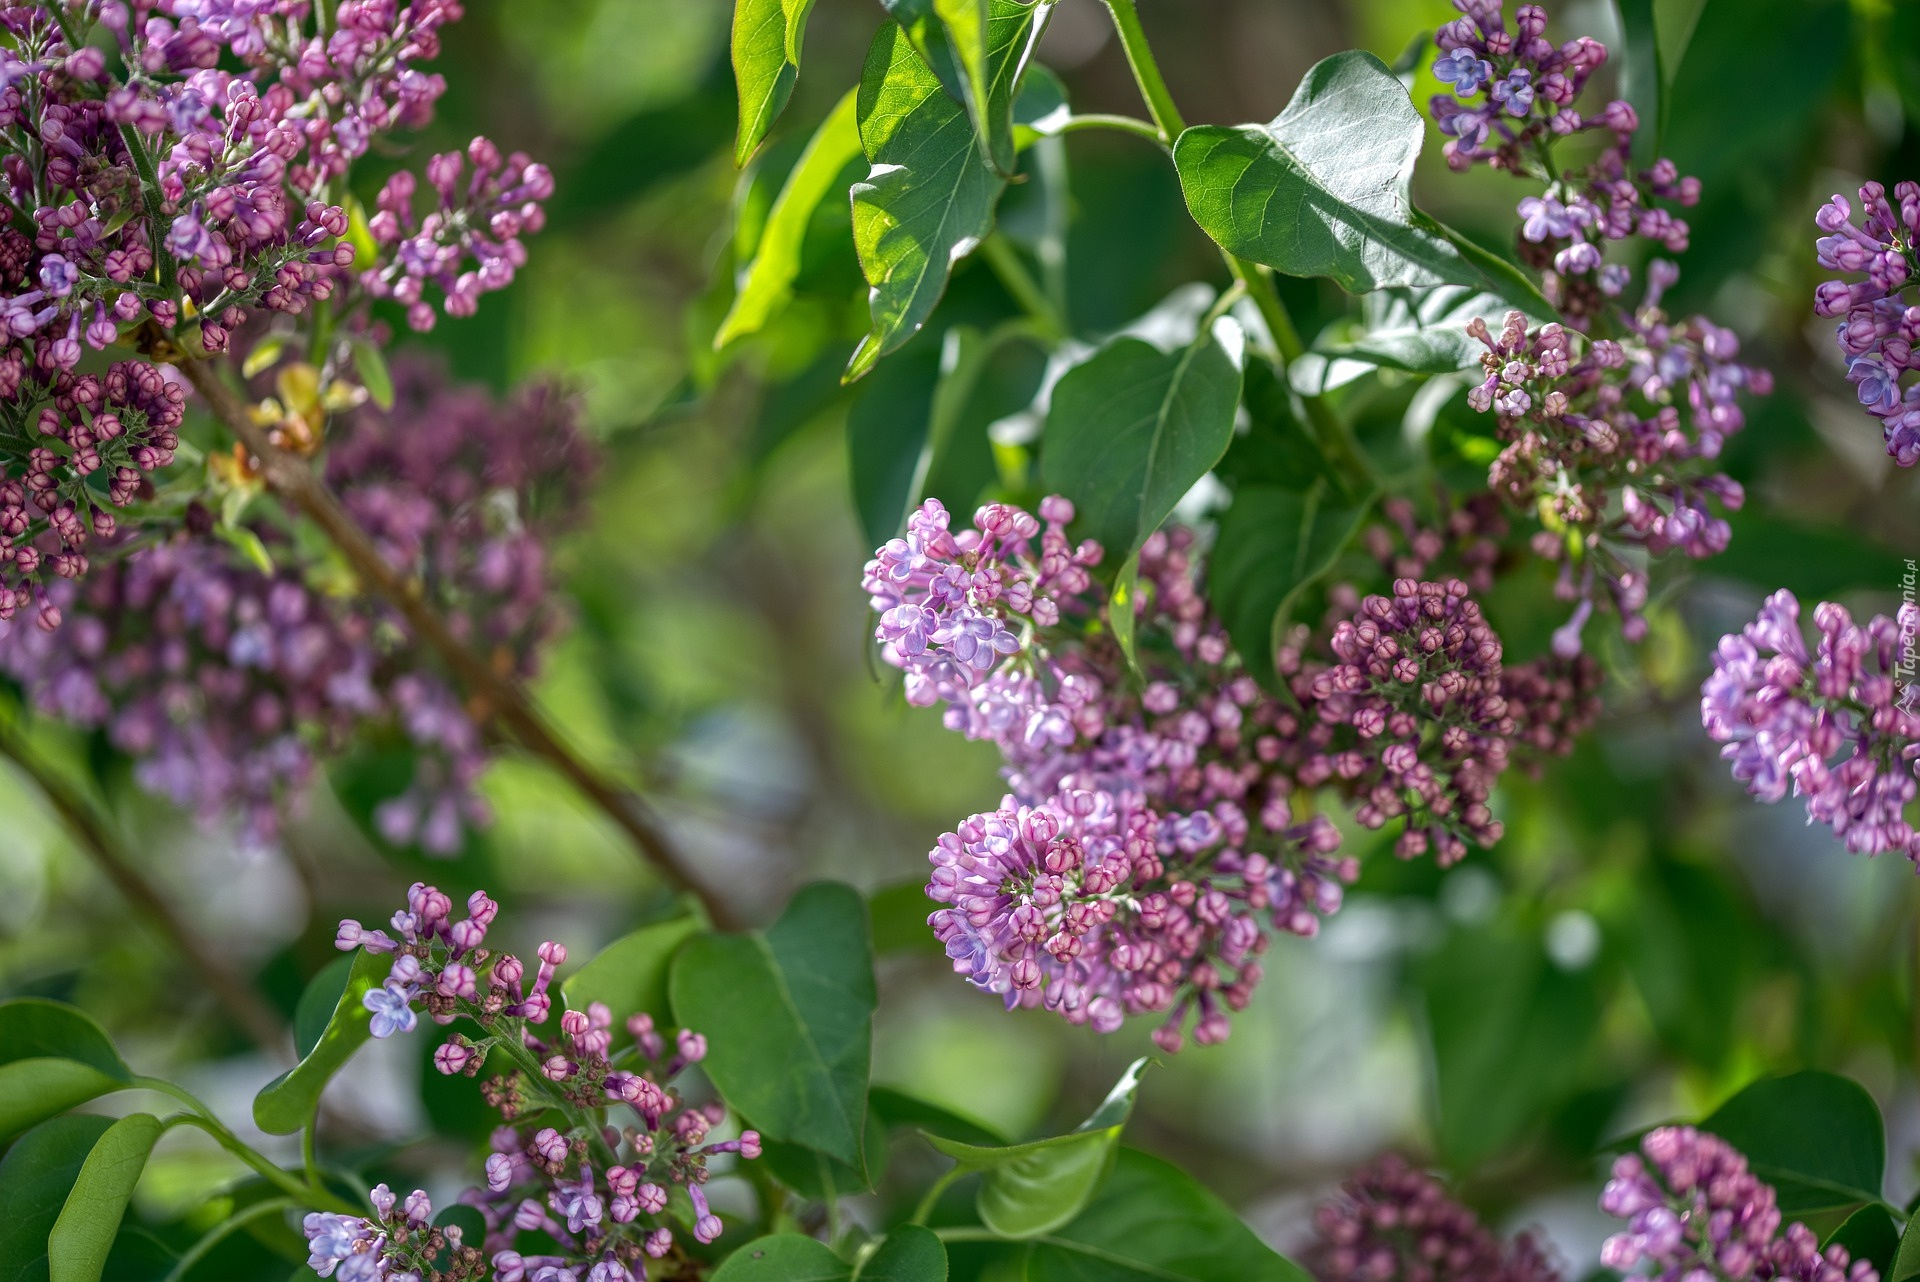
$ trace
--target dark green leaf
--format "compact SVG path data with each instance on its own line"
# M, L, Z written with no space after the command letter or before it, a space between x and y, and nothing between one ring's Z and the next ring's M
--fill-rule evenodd
M462 1245L480 1248L485 1240L486 1230L485 1218L475 1207L461 1204L447 1207L434 1216L434 1226L444 1229L456 1227L460 1230Z
M976 1206L983 1224L1001 1237L1020 1239L1040 1236L1068 1224L1085 1208L1109 1171L1122 1129L1132 1109L1140 1076L1149 1061L1136 1059L1097 1110L1071 1134L1011 1146L982 1147L929 1134L929 1143L967 1168L985 1173Z
M1914 1279L1920 1279L1920 1232L1916 1232L1915 1224L1920 1221L1920 1210L1916 1210L1908 1220L1902 1233L1890 1269L1882 1273L1882 1282L1910 1282Z
M143 1229L123 1225L115 1240L102 1274L104 1282L166 1282L179 1257L173 1250L151 1233Z
M88 1100L126 1087L133 1076L100 1026L79 1010L60 1003L34 997L0 1002L0 1141Z
M851 1276L851 1269L827 1247L815 1239L797 1234L778 1234L748 1242L727 1258L713 1276L713 1282L846 1282Z
M923 483L935 392L941 380L941 352L927 344L918 344L874 373L861 387L848 413L847 432L850 479L855 506L868 546L877 546L899 535L916 491Z
M906 1224L893 1229L875 1252L863 1262L855 1272L856 1282L947 1282L948 1264L945 1248L932 1231L918 1225Z
M1809 525L1762 511L1748 509L1726 515L1733 532L1727 550L1704 565L1709 574L1737 579L1768 593L1784 586L1805 601L1834 598L1848 591L1885 590L1898 583L1905 567L1905 559L1861 529L1836 526Z
M1208 568L1208 591L1249 673L1270 687L1274 682L1274 651L1299 594L1329 570L1359 528L1370 504L1347 502L1333 495L1323 480L1303 492L1274 485L1241 485L1223 516Z
M1030 1282L1130 1282L1149 1279L1198 1282L1305 1282L1308 1275L1263 1244L1227 1206L1191 1177L1170 1164L1134 1150L1121 1149L1112 1174L1096 1199L1069 1225L1034 1245L1025 1275Z
M1858 1210L1829 1235L1822 1245L1823 1251L1837 1244L1847 1250L1850 1261L1870 1260L1881 1278L1891 1280L1895 1258L1901 1243L1900 1227L1885 1206L1869 1205ZM1920 1244L1916 1244L1916 1254L1920 1256Z
M87 1156L49 1236L48 1247L51 1282L99 1282L124 1214L152 1148L164 1129L157 1117L137 1112L115 1122L98 1138Z
M763 1164L782 1184L809 1199L824 1202L834 1197L869 1191L883 1178L887 1164L887 1127L873 1110L870 1102L864 1130L864 1170L802 1145L762 1137Z
M41 1276L46 1276L48 1240L93 1146L115 1123L110 1117L73 1115L50 1119L26 1133L0 1159L0 1205L6 1208L0 1219L0 1282L15 1282L39 1260Z
M295 1009L294 1029L296 1057L303 1058L312 1052L331 1022L341 996L350 982L356 959L356 954L344 954L333 959L315 975L302 992Z
M814 1148L853 1166L862 1164L872 1014L876 1000L865 906L856 892L840 884L818 883L800 890L780 919L763 933L697 936L679 950L669 984L675 1020L708 1036L710 1049L703 1068L729 1102L753 1126L771 1138Z
M365 994L383 983L392 966L391 957L362 950L356 954L345 985L341 987L331 1015L319 1039L297 1065L261 1090L254 1100L253 1111L256 1124L268 1134L290 1134L300 1131L314 1114L327 1083L370 1036L371 1014L363 1004ZM321 981L333 982L324 972Z
M1465 285L1512 297L1513 278L1497 279L1437 225L1419 216L1410 203L1407 185L1424 137L1424 124L1405 87L1377 57L1352 50L1327 58L1309 70L1285 111L1268 125L1190 127L1176 142L1175 159L1189 208L1197 224L1228 252L1292 275L1329 277L1353 294L1395 286ZM1539 307L1535 297L1514 300L1525 311Z
M1623 39L1620 93L1634 108L1642 126L1636 139L1634 160L1645 165L1657 154L1664 123L1661 116L1665 98L1665 77L1659 51L1655 18L1655 0L1615 0Z
M700 930L700 923L690 917L681 917L637 929L610 944L562 984L567 1008L584 1011L591 1002L602 1002L610 1009L616 1027L622 1027L629 1016L642 1011L665 1023L669 1014L668 980L673 957L680 947Z
M732 55L740 107L734 162L742 167L753 154L787 104L797 80L806 22L814 0L736 0L732 36Z
M951 266L992 230L993 207L1006 183L984 161L964 108L944 90L939 76L916 53L905 29L891 22L881 30L869 54L857 101L860 135L872 172L851 190L855 247L870 287L871 330L849 361L847 380L863 376L879 358L900 346L923 325L944 291ZM994 0L987 29L993 111L1010 110L1031 53L1034 31L1047 6Z
M1076 530L1101 542L1112 564L1123 564L1163 522L1184 494L1220 460L1231 441L1241 385L1238 353L1230 353L1215 331L1170 354L1136 338L1118 338L1062 377L1054 389L1042 441L1042 471L1046 486L1076 503Z
M1699 1126L1722 1137L1745 1154L1754 1173L1775 1187L1781 1212L1789 1218L1878 1200L1883 1183L1886 1146L1879 1108L1865 1089L1848 1079L1827 1072L1809 1071L1754 1082L1729 1100Z
M855 91L849 91L815 132L778 194L761 230L754 256L742 275L737 292L711 344L717 351L736 339L759 331L786 306L801 269L801 254L812 217L841 174L862 150L855 117Z

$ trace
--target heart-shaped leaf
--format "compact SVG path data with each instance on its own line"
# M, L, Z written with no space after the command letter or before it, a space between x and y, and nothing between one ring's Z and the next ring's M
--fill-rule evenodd
M948 1262L944 1246L932 1230L908 1223L893 1229L875 1252L861 1263L854 1272L855 1282L947 1282Z
M137 1112L115 1122L99 1136L86 1157L47 1241L51 1282L99 1282L126 1209L155 1142L164 1131L158 1118Z
M133 1076L102 1029L90 1018L72 1006L43 999L23 998L0 1002L0 1141L91 1099L127 1087Z
M1790 1217L1878 1201L1884 1177L1886 1142L1879 1108L1864 1088L1846 1078L1819 1070L1757 1081L1742 1090L1699 1125L1701 1129L1717 1134L1745 1154L1755 1175L1775 1187L1781 1212Z
M674 959L669 986L676 1022L708 1036L710 1049L702 1067L729 1102L751 1125L771 1138L813 1148L856 1168L862 1168L872 1015L876 998L865 904L851 887L821 882L801 889L778 921L762 933L696 935Z
M745 165L788 103L797 79L806 24L814 0L736 0L732 33L732 56L739 102L739 119L735 150L735 165Z
M713 1282L847 1282L851 1277L851 1268L820 1241L800 1234L777 1234L750 1241L733 1252L713 1275Z
M13 1282L48 1254L49 1237L96 1142L114 1125L114 1119L92 1115L68 1115L45 1121L20 1137L0 1159L0 1204L6 1211L0 1218L0 1282Z
M336 992L329 1017L316 1039L296 1066L263 1088L255 1097L253 1111L256 1124L268 1134L293 1134L304 1128L317 1110L321 1096L332 1077L371 1036L371 1013L362 1002L367 992L383 983L392 967L391 957L362 950L354 955L344 974L335 965L320 973L308 988L315 990L311 1004L305 993L300 1006L313 1010L325 1007L325 995ZM309 1033L314 1021L310 1015L306 1023Z
M862 152L855 114L855 91L849 91L815 132L781 188L762 227L754 257L741 276L736 295L712 342L717 351L736 339L759 331L786 306L801 268L802 248L813 216L842 173Z
M1327 276L1352 294L1398 286L1466 285L1496 293L1534 314L1544 302L1522 274L1502 272L1412 207L1407 186L1424 138L1424 123L1406 88L1376 56L1351 50L1322 60L1308 71L1284 112L1268 124L1187 128L1175 143L1175 161L1194 221L1229 253L1295 276Z
M1350 502L1335 495L1324 480L1303 491L1267 484L1241 485L1220 521L1218 536L1208 564L1208 591L1249 674L1270 687L1275 683L1274 654L1281 633L1291 620L1291 608L1301 593L1329 570L1358 530L1371 504Z
M928 1134L929 1143L967 1168L985 1173L975 1206L983 1224L997 1235L1013 1239L1035 1238L1068 1224L1086 1207L1111 1167L1122 1128L1130 1114L1141 1075L1149 1061L1141 1059L1131 1064L1100 1107L1072 1133L1019 1145L982 1147Z
M1121 1149L1107 1184L1072 1223L1032 1245L1025 1276L1031 1282L1198 1282L1307 1282L1308 1275L1262 1243L1228 1207L1191 1177L1170 1164L1134 1150Z
M860 378L884 355L898 348L922 326L944 292L950 268L992 230L993 210L1006 182L985 160L964 107L944 89L940 77L915 50L907 31L891 21L882 28L869 52L858 95L859 130L871 172L851 189L854 242L870 292L871 328L849 362L846 379ZM1050 5L993 0L987 27L987 63L993 112L1010 111Z
M584 1011L593 1001L607 1005L616 1027L622 1027L629 1016L642 1011L665 1023L670 1013L668 983L674 954L700 930L700 923L691 917L681 917L640 928L614 941L562 983L567 1008Z
M1102 543L1112 564L1123 565L1168 516L1182 497L1221 459L1231 441L1241 386L1238 327L1225 319L1187 345L1168 353L1135 337L1113 339L1088 360L1068 371L1054 388L1042 440L1041 468L1046 487L1071 499L1077 507L1075 530Z

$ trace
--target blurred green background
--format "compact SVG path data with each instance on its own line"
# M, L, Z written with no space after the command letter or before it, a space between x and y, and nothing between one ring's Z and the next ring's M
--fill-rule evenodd
M1757 1074L1814 1065L1853 1074L1878 1096L1889 1121L1893 1199L1920 1188L1917 882L1905 861L1850 857L1792 806L1755 806L1730 779L1698 726L1696 691L1709 648L1775 587L1886 611L1920 542L1914 476L1895 474L1842 377L1826 323L1811 318L1813 208L1830 193L1920 172L1920 3L1683 0L1654 6L1671 75L1665 150L1707 183L1679 295L1737 329L1780 384L1730 449L1729 467L1751 494L1730 551L1659 599L1638 652L1608 647L1610 715L1571 760L1503 788L1506 841L1446 873L1380 856L1320 940L1278 942L1256 1001L1225 1047L1188 1052L1148 1079L1132 1141L1185 1163L1284 1249L1299 1237L1310 1202L1356 1162L1395 1146L1447 1168L1497 1221L1539 1223L1584 1268L1606 1229L1593 1205L1597 1146L1640 1124L1704 1111ZM883 965L875 1076L1020 1133L1073 1123L1147 1044L1145 1025L1103 1039L1038 1012L1008 1015L950 975L917 920L925 851L942 830L1000 797L993 748L961 741L872 670L858 570L869 551L848 497L847 422L914 412L908 368L938 359L938 333L917 340L856 390L837 383L866 315L843 202L828 202L811 230L795 303L776 326L721 358L709 348L737 263L786 167L857 70L881 13L873 0L819 0L796 98L753 172L731 165L734 108L723 0L476 0L446 43L447 96L419 155L483 133L552 162L559 190L516 284L428 337L463 377L498 386L554 375L579 388L606 458L588 519L558 554L574 618L538 692L587 755L641 782L710 879L760 920L818 876L879 890ZM279 852L252 855L142 796L105 745L42 726L36 740L114 811L148 873L284 1013L327 959L339 917L383 918L415 877L501 898L517 946L557 937L580 955L665 908L662 892L614 833L541 766L507 758L485 782L499 822L451 863L373 847L361 798L395 762L371 747L343 763ZM72 846L32 785L0 769L0 990L65 997L99 1016L139 1068L181 1079L236 1120L277 1063L252 1048ZM1269 119L1318 57L1358 45L1389 60L1452 13L1438 0L1142 0L1144 19L1190 122ZM1170 164L1138 139L1081 133L1068 144L1072 220L1066 267L1075 329L1094 336L1145 312L1182 281L1220 279L1219 258L1186 217ZM471 1150L424 1134L472 1135L483 1117L468 1085L421 1079L425 1036L372 1047L330 1096L327 1131L436 1191L458 1187ZM1039 57L1063 76L1077 111L1141 110L1097 0L1062 0ZM1448 175L1432 139L1416 185L1422 206L1494 243L1509 238L1517 187L1493 173ZM972 462L937 485L965 508L993 474L984 427L1029 399L1040 370L1015 353L966 408ZM224 1157L172 1140L140 1193L148 1210L191 1205L232 1171ZM1491 607L1516 650L1559 622L1543 577L1510 585ZM959 267L940 324L1014 311L989 271ZM1617 40L1609 3L1558 7L1550 34ZM1335 320L1342 300L1315 282L1284 282L1306 332ZM1041 221L1028 186L1009 195L1007 225ZM1372 379L1361 393L1404 408L1410 386Z

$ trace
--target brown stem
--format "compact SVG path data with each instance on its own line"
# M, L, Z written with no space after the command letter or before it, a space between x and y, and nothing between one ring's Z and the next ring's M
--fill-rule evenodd
M106 823L86 799L37 756L13 726L0 717L0 754L12 760L37 786L83 850L114 885L123 898L170 943L239 1027L261 1048L284 1060L289 1050L286 1026L278 1013L213 952L126 855Z
M282 499L320 528L362 582L400 611L415 636L433 650L471 696L484 706L486 716L528 751L550 763L627 834L641 855L677 889L698 898L712 923L723 928L738 924L725 903L697 880L667 834L659 817L643 799L597 771L559 738L518 681L499 672L455 637L415 583L395 570L304 459L275 445L252 417L239 395L221 378L211 361L179 358L177 365L213 412L257 460L263 479Z

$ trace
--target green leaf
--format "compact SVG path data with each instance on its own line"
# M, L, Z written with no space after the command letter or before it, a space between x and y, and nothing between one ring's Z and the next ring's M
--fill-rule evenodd
M735 165L745 166L789 101L798 76L805 26L814 0L736 0L732 33L732 56L739 101L739 119L735 149Z
M991 91L988 40L989 0L931 0L960 69L965 104L986 161L1003 177L1010 177L1013 164L1012 126L1010 109L997 121L990 100ZM1010 108L1011 97L1003 97L1003 105Z
M848 412L847 431L849 476L854 504L868 546L877 546L900 534L917 488L923 483L935 392L941 381L941 352L921 342L878 370L861 385Z
M814 1149L762 1136L762 1163L784 1185L811 1200L824 1202L834 1197L870 1191L883 1178L888 1161L887 1127L873 1110L870 1101L863 1134L864 1169L858 1168Z
M1655 15L1655 0L1615 0L1622 36L1622 66L1620 74L1620 94L1633 106L1641 124L1634 150L1636 163L1645 164L1657 153L1664 125L1662 113L1665 103L1665 76L1658 45Z
M102 1029L89 1017L74 1007L45 999L23 998L0 1002L0 1141L89 1100L129 1086L133 1076Z
M1109 627L1129 667L1137 676L1140 671L1137 654L1138 582L1139 554L1136 550L1122 566L1115 578L1107 611Z
M332 960L316 974L303 991L296 1005L293 1028L297 1058L305 1058L320 1041L332 1019L341 997L351 979L358 954L342 954Z
M1781 1212L1790 1217L1877 1201L1883 1184L1886 1146L1879 1108L1867 1091L1851 1080L1827 1072L1809 1071L1758 1081L1746 1087L1700 1124L1700 1128L1721 1136L1745 1154L1754 1173L1775 1187Z
M944 1246L932 1231L919 1225L905 1224L892 1230L874 1253L854 1271L855 1282L947 1282L948 1262Z
M741 276L734 298L713 339L715 351L735 340L758 331L783 310L791 298L793 282L799 277L806 234L814 214L843 171L862 152L855 114L855 91L849 91L820 125L786 179L767 216L753 258Z
M1902 1240L1899 1226L1890 1212L1883 1206L1876 1204L1862 1207L1831 1233L1821 1245L1823 1251L1837 1244L1847 1250L1850 1261L1869 1260L1882 1279L1892 1279L1894 1261ZM1916 1255L1920 1257L1920 1243L1916 1243Z
M969 1169L985 1172L976 1207L983 1224L1001 1237L1016 1239L1038 1237L1070 1223L1087 1205L1110 1169L1122 1129L1131 1111L1141 1075L1149 1061L1143 1058L1132 1063L1099 1108L1071 1134L1011 1146L983 1147L931 1135L927 1137L932 1146Z
M750 1241L731 1254L713 1275L713 1282L846 1282L852 1277L849 1266L818 1240L798 1234L777 1234Z
M943 948L927 924L927 917L939 906L925 895L925 880L915 879L887 885L871 893L867 901L875 955L882 956L905 953L943 953Z
M164 1131L158 1118L137 1112L115 1122L94 1142L47 1240L51 1282L99 1282L127 1206L155 1142Z
M1270 687L1275 684L1274 652L1300 594L1327 573L1358 531L1370 507L1370 501L1353 503L1336 496L1326 481L1316 481L1305 492L1271 484L1242 484L1220 520L1217 540L1208 562L1208 591L1244 664L1255 678Z
M858 96L859 131L872 172L851 190L854 244L870 290L871 328L851 358L845 379L856 380L922 327L943 293L951 267L992 230L993 208L1006 184L985 162L964 108L942 87L941 79L915 51L908 32L895 22L884 25L869 53ZM993 0L986 34L991 103L994 111L1010 110L1048 6Z
M729 1102L751 1125L773 1139L809 1146L856 1167L862 1166L872 1015L876 999L865 905L851 887L818 882L799 891L779 920L763 933L695 936L677 953L669 980L671 1003L677 1023L707 1035L710 1047L703 1069Z
M1425 289L1395 288L1371 293L1362 299L1363 334L1344 342L1316 342L1314 350L1329 357L1421 373L1441 373L1474 367L1485 347L1466 333L1467 323L1482 317L1495 332L1510 305L1496 296L1464 286L1446 285Z
M1042 439L1041 468L1047 488L1065 495L1077 505L1075 530L1100 541L1115 563L1124 563L1160 525L1187 491L1221 459L1231 441L1241 386L1240 364L1219 336L1238 332L1217 326L1171 354L1133 337L1114 339L1088 360L1067 372L1054 388Z
M567 1008L584 1011L592 1002L602 1002L609 1008L616 1028L623 1027L627 1017L642 1011L665 1023L669 1015L668 981L673 957L682 945L702 928L693 917L680 917L641 928L614 941L562 983Z
M354 358L354 363L362 384L372 401L381 409L391 409L394 403L394 385L384 355L378 346L364 338L355 336L349 339Z
M362 1002L365 994L383 983L391 969L391 957L362 950L356 954L321 1035L296 1066L267 1085L255 1096L253 1111L256 1124L268 1134L291 1134L300 1131L314 1114L327 1083L371 1035L371 1015ZM339 982L337 975L324 971L313 983L328 992Z
M48 1240L87 1159L99 1139L115 1124L112 1118L87 1115L69 1115L44 1122L19 1138L0 1160L0 1205L6 1208L0 1219L0 1282L16 1282L35 1262L46 1259Z
M1407 185L1424 138L1424 124L1405 87L1377 57L1352 50L1323 60L1308 71L1287 108L1268 125L1190 127L1175 141L1175 160L1191 214L1204 231L1230 253L1295 276L1326 276L1352 294L1396 286L1466 285L1512 297L1513 279L1493 280L1486 265L1411 206ZM1514 300L1526 311L1538 307L1536 291L1531 298Z
M1153 1278L1162 1282L1307 1282L1308 1275L1262 1243L1234 1212L1193 1178L1167 1162L1130 1149L1120 1149L1112 1174L1096 1198L1074 1222L1033 1246L1025 1275L1029 1282L1131 1282Z
M1882 1282L1910 1282L1914 1279L1920 1279L1920 1232L1916 1232L1916 1223L1920 1221L1920 1210L1916 1210L1905 1226L1889 1269L1882 1272Z

